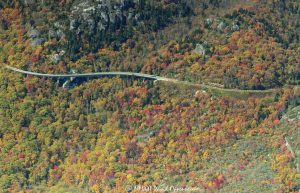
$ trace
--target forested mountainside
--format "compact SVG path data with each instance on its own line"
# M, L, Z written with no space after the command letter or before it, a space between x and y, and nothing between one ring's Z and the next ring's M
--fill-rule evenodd
M201 192L298 192L300 188L299 155L299 140L300 70L300 2L296 0L272 0L254 1L234 0L112 0L1 0L0 6L0 192L140 192L135 186L195 188ZM29 71L52 74L60 74L123 71L144 73L214 86L210 89L171 82L119 77L61 79L38 77L16 73L4 68L5 65ZM249 89L258 91L253 94L247 94ZM270 88L269 94L259 93Z

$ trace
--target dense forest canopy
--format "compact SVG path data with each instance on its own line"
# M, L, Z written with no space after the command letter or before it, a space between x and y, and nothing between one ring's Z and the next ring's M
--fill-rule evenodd
M156 186L163 184L179 187L196 187L209 192L299 192L299 149L297 128L299 127L300 82L300 2L296 0L266 0L260 1L222 0L45 0L1 0L0 6L0 192L125 192L126 185L143 185ZM20 74L6 70L5 65L36 72L58 74L121 71L140 72L208 85L206 90L196 86L182 85L169 82L117 77L64 79L44 78ZM270 94L263 94L258 91L270 89ZM249 89L257 90L256 94L248 94Z

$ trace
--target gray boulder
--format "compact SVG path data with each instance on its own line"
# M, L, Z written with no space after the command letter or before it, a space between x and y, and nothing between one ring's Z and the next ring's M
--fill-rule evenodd
M194 48L194 53L198 54L199 55L205 55L206 52L204 46L201 44L197 44L195 50Z
M57 34L55 30L51 29L48 31L48 35L50 39L52 38L56 38L57 36Z
M28 36L32 39L39 38L37 37L41 34L35 29L31 29L29 32Z
M35 29L31 29L30 31L29 29L28 35L31 40L31 45L34 46L40 45L44 43L45 41L45 39L43 38L38 37L40 36L40 33Z
M77 20L74 19L70 20L70 25L69 30L74 30L76 27L76 21Z
M58 39L64 39L65 37L65 35L63 31L61 30L59 30L56 32Z
M115 23L116 16L114 12L110 12L112 13L109 13L109 18L111 23Z
M50 58L51 61L56 64L60 61L61 61L62 58L63 57L58 54L53 54L55 55L51 55Z
M226 25L223 21L221 22L220 22L218 26L217 25L217 29L220 31L223 31L225 29Z
M89 31L93 31L95 29L96 25L94 20L92 19L88 19Z
M135 16L135 20L138 21L140 18L140 14L136 14Z
M106 29L105 25L103 23L99 22L98 21L97 27L98 25L98 30L99 28L101 32L102 31Z
M101 12L101 18L106 22L108 22L108 16L105 12Z
M239 31L240 27L236 24L234 24L231 28L232 31Z
M208 18L205 20L206 24L211 25L213 22L214 21L210 18Z

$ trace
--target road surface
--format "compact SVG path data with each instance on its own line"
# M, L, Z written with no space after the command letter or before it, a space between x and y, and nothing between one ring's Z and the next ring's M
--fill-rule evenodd
M175 83L180 84L195 86L199 86L204 89L216 89L220 91L231 92L246 92L251 94L252 93L272 93L278 89L260 90L250 90L232 89L228 89L211 86L210 85L193 83L185 81L158 76L141 73L129 72L103 72L87 73L83 73L61 74L51 74L34 72L23 70L13 67L7 65L3 66L7 69L20 73L30 75L42 77L57 78L64 78L85 77L91 77L112 76L130 76L139 78L143 78L160 81L166 81Z

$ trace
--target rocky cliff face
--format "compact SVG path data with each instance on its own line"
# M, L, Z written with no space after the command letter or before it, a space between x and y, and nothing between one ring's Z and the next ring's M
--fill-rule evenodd
M153 1L139 0L89 0L85 1L81 0L68 0L56 1L45 0L41 1L31 0L19 0L18 3L22 8L24 13L30 13L26 17L27 23L31 23L32 29L36 29L38 23L44 24L41 28L45 29L45 22L47 23L46 36L48 39L55 38L59 40L63 39L66 40L63 46L71 56L74 56L83 48L89 52L97 51L101 47L111 44L114 49L118 49L119 45L134 34L136 31L143 32L154 31L164 27L176 17L181 17L192 13L189 3L185 0L171 0L167 1L157 0ZM44 42L34 39L33 45L38 45ZM38 22L43 16L45 20ZM36 32L41 34L42 37L44 32Z
M87 30L91 33L94 30L98 30L102 31L106 30L109 25L112 25L122 23L129 22L133 20L138 20L140 15L136 7L136 2L132 0L119 0L115 1L101 0L97 0L96 2L90 1L83 1L85 2L77 1L74 2L71 8L71 13L69 17L70 21L70 30ZM82 29L82 25L86 24L88 28L86 29Z

